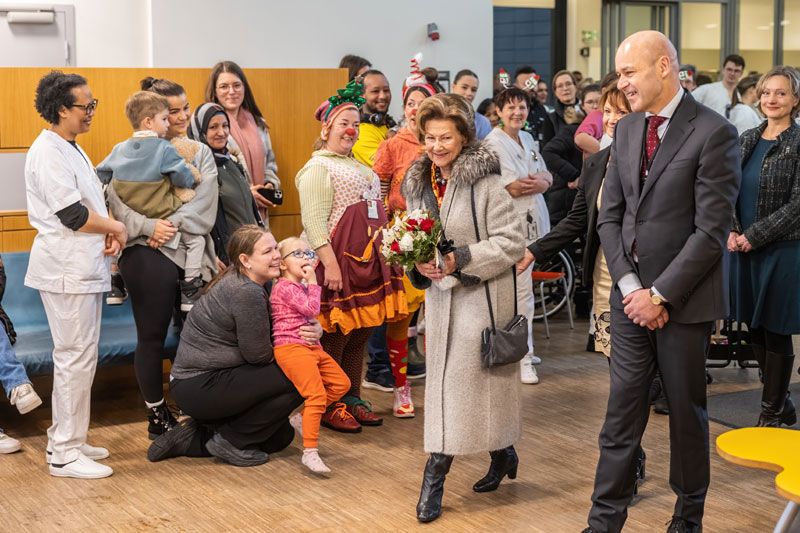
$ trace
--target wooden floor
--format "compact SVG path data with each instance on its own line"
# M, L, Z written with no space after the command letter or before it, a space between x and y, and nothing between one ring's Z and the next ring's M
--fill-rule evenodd
M382 427L365 429L361 435L345 435L322 430L321 453L334 472L329 479L312 478L301 465L298 443L271 458L265 466L242 469L218 463L211 459L176 459L154 464L146 462L147 437L144 416L131 368L100 370L96 378L90 443L109 447L115 475L105 480L89 481L51 478L47 472L44 455L50 412L49 403L23 418L7 404L0 406L0 425L23 442L23 452L0 457L0 531L405 531L423 528L430 531L504 531L579 532L585 527L597 457L597 437L603 418L608 388L608 367L602 355L584 353L586 323L578 322L574 331L557 320L550 342L537 328L538 352L545 362L539 368L541 384L524 387L524 434L517 446L521 462L518 480L504 482L496 493L474 494L470 486L487 471L488 454L457 458L447 479L443 516L433 524L418 526L414 514L425 457L422 448L422 384L416 383L413 395L418 407L418 418L401 420L390 417L391 394L369 391L364 394L387 419ZM705 532L770 532L786 502L774 493L773 474L727 464L714 453L713 439L727 428L711 423L712 483L706 505ZM641 499L630 510L626 531L637 532L665 531L675 499L667 483L668 459L667 417L652 415L644 440L648 456L648 479L641 491ZM759 387L755 371L727 368L712 371L715 379L709 394ZM47 377L34 381L42 397L50 391Z

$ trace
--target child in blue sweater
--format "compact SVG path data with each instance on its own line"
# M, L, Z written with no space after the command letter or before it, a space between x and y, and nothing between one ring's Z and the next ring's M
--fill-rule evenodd
M179 207L193 198L195 193L192 189L200 179L200 174L194 166L186 163L171 143L163 138L168 130L169 105L165 97L149 91L140 91L132 95L126 103L126 115L134 129L133 137L116 145L106 158L97 168L97 173L103 183L110 183L120 200L133 210L151 219L164 219L174 213ZM181 284L181 311L189 311L199 297L202 286L201 266L205 248L205 237L179 230L177 239L164 245L170 247L181 247L185 249L186 258L184 267L185 277ZM112 267L112 276L116 275L118 279L112 279L112 285L118 286L121 280Z

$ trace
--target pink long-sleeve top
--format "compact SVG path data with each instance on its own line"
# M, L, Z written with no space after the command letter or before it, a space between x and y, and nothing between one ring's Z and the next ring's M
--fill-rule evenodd
M309 324L309 321L320 314L321 286L314 284L306 286L300 283L296 283L285 278L279 278L273 286L270 298L273 335L273 346L292 344L307 344L299 335L299 328Z

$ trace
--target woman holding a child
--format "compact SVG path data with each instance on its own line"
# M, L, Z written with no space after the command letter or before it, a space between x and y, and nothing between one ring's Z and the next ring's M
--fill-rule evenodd
M168 125L164 138L170 142L188 165L193 166L199 175L194 191L194 198L183 204L171 215L161 218L150 218L136 211L122 201L111 186L107 190L107 197L112 214L124 224L130 237L119 261L119 267L131 298L134 317L137 329L137 345L134 357L134 364L137 380L148 411L148 435L154 438L172 428L177 421L165 402L163 391L163 360L165 352L165 342L173 315L179 303L186 262L186 255L183 247L173 247L178 231L200 236L205 240L205 250L201 265L201 279L209 281L216 270L214 245L209 235L216 219L218 190L216 165L211 150L203 144L185 138L189 120L189 106L183 87L169 80L146 78L141 83L141 90L151 91L166 98L168 106ZM193 289L197 294L203 282L199 281Z
M285 448L293 441L294 431L287 417L304 399L274 361L275 353L271 336L272 316L265 287L280 276L281 255L274 237L259 226L244 225L232 234L228 246L230 265L207 286L205 293L188 316L183 329L177 355L171 371L170 391L183 412L191 417L154 441L148 452L148 459L155 461L177 456L207 457L213 456L235 466L253 466L265 463L269 454ZM299 326L295 333L297 343L316 344L322 332L318 324Z

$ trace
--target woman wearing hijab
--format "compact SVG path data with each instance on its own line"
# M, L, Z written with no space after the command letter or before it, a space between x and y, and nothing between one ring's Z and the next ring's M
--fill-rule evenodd
M228 138L230 134L230 122L228 114L220 105L213 103L205 103L197 109L191 118L188 133L189 138L200 142L208 146L213 154L217 169L217 178L219 189L219 198L217 219L212 234L217 255L223 263L228 264L226 249L230 235L243 225L263 225L243 167L240 162L242 155L235 148L231 150L228 146Z

